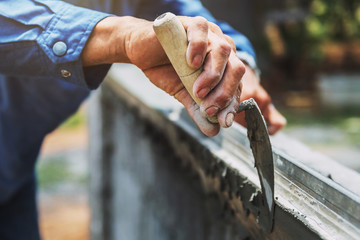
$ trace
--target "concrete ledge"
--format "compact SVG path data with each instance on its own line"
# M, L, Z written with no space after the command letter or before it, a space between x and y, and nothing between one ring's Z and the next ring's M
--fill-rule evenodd
M353 183L360 183L360 175L321 155L314 153L304 146L282 135L272 138L275 166L275 192L276 204L274 230L271 234L262 231L255 220L259 214L260 185L244 128L238 125L223 131L216 138L208 138L198 131L181 106L174 100L152 86L140 71L130 65L114 65L107 78L106 83L94 98L90 126L91 135L92 179L93 202L92 234L94 239L293 239L357 239L360 235L360 211L359 188Z

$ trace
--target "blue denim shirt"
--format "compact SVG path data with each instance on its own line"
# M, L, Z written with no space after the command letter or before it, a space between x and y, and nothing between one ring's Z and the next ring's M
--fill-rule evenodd
M225 23L216 21L198 0L134 0L112 1L88 0L89 6L104 12L96 11L74 6L65 2L53 0L1 0L0 5L0 134L0 203L10 198L20 186L34 177L34 167L44 136L53 130L63 121L76 110L82 101L88 96L89 92L100 84L109 66L99 66L83 69L80 55L85 44L95 25L111 13L119 15L131 15L152 20L161 13L169 11L179 15L195 16L200 15L220 25L224 33L230 35L235 41L238 51L244 53L249 57L250 61L255 59L254 51L246 37L237 32Z

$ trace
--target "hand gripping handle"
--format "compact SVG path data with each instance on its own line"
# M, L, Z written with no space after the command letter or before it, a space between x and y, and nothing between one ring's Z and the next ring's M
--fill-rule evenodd
M202 72L202 67L195 69L191 68L187 63L186 59L186 55L188 44L187 36L184 28L182 24L178 18L173 14L168 12L163 14L156 18L153 24L153 27L157 37L164 50L176 72L185 87L195 102L200 106L201 100L193 95L193 86L195 81ZM208 118L209 121L213 123L218 123L216 115L215 117Z

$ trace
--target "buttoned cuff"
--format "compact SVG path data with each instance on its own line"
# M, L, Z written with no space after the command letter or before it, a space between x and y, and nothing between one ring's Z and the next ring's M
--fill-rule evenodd
M102 64L104 65L100 65L85 67L83 68L85 79L86 82L89 89L93 90L99 87L105 77L111 66L111 64Z
M42 3L55 13L53 17L44 30L37 39L37 43L45 54L40 54L44 63L40 71L45 75L54 75L68 82L85 87L91 87L98 86L106 74L109 67L100 66L93 69L102 69L95 77L88 74L85 76L81 60L81 53L93 29L100 20L112 15L75 6L59 1L38 1L38 2ZM87 67L87 70L92 69ZM87 76L88 82L86 81Z

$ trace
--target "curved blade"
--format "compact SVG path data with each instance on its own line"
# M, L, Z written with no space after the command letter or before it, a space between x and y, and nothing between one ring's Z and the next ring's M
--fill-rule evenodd
M259 219L259 223L262 228L268 232L272 231L274 211L274 172L273 157L271 145L266 124L259 108L254 99L251 98L240 103L240 106L238 112L245 110L245 116L250 144L255 160L255 166L257 169L260 180L263 199L263 206L260 212Z

